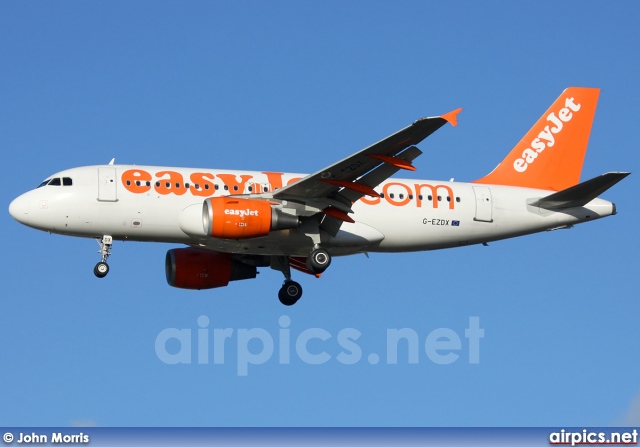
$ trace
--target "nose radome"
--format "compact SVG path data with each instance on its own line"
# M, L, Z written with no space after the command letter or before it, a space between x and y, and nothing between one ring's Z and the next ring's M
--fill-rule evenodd
M9 208L9 212L12 217L19 222L23 224L28 224L29 215L28 212L28 203L27 199L23 196L19 196L10 203Z

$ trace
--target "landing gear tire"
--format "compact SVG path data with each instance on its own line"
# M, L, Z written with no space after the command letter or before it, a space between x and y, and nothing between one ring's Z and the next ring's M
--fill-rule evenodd
M321 274L328 268L331 263L331 256L326 250L317 248L313 250L308 257L306 263L308 270L314 274Z
M98 262L94 268L94 273L96 277L101 278L105 277L108 273L109 271L109 267L107 263L105 262Z
M299 300L302 295L302 288L299 283L294 281L288 280L284 282L284 283L278 294L279 299L282 304L286 306L290 306L294 304Z

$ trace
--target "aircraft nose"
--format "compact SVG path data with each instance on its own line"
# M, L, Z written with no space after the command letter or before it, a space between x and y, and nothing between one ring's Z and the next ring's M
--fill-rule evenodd
M23 224L28 224L29 216L29 212L28 200L23 196L18 197L11 202L9 206L9 212L12 217L17 221Z

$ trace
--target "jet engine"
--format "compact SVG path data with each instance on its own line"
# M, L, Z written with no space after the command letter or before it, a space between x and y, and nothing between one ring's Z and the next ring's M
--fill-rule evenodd
M203 205L202 216L205 235L217 238L242 239L265 236L273 231L296 228L300 224L297 216L285 213L278 209L273 207L271 203L267 201L227 197L206 198Z
M232 259L230 254L190 248L169 249L166 256L165 266L167 282L171 286L186 289L207 289L227 286L230 281L256 278L257 268Z

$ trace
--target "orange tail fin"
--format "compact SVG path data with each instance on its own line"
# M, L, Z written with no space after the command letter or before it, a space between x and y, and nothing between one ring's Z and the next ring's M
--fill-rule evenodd
M566 89L498 166L488 175L474 182L475 183L516 186L559 191L579 183L580 176L600 90L596 88L571 87Z

